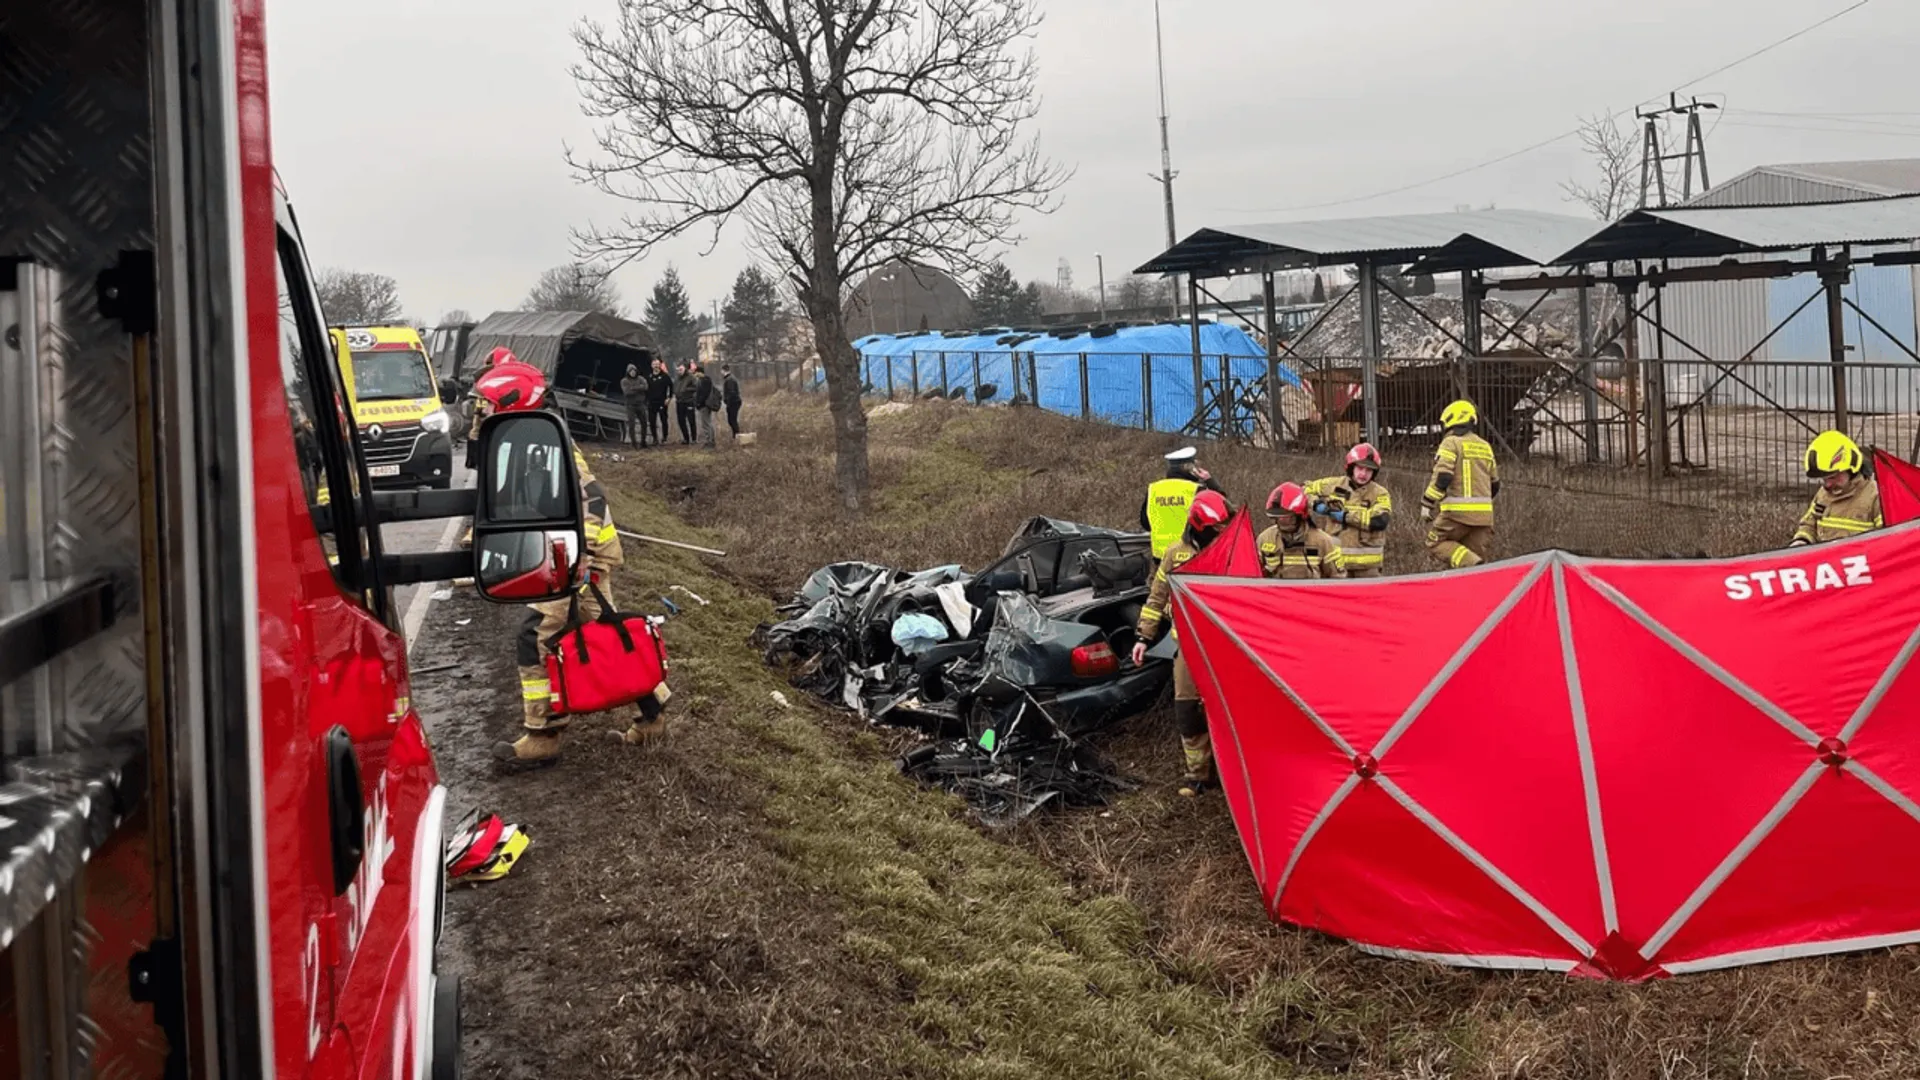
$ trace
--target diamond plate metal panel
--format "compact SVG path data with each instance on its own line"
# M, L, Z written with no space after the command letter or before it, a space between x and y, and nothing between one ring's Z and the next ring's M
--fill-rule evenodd
M131 338L97 312L95 281L126 250L153 249L155 240L146 0L55 0L0 8L0 256L33 260L26 286L0 298L0 386L21 406L5 418L0 444L0 615L38 602L74 577L103 573L138 581L141 542ZM0 943L18 938L9 972L13 1003L41 1022L18 1031L25 1075L152 1075L139 1061L151 1022L120 1008L111 986L126 979L125 956L143 925L128 913L151 888L150 862L116 847L113 873L92 868L128 807L123 786L144 773L127 755L143 741L145 676L137 589L118 589L124 608L114 626L0 697L0 798Z
M41 324L7 331L37 337L41 399L38 422L42 458L45 577L62 578L106 569L137 577L140 540L130 340L96 312L94 280L123 250L153 247L152 177L144 4L138 0L81 0L0 13L0 159L9 165L0 178L0 255L26 255L53 271L55 293L38 306ZM99 744L143 726L143 650L137 618L123 618L118 629L62 665L56 696L66 699L53 751ZM7 573L15 582L28 575L14 566ZM20 523L0 520L0 536Z

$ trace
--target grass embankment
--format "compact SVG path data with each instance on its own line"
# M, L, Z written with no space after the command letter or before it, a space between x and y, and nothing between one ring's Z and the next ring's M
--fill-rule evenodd
M1133 722L1106 747L1149 787L1107 812L1058 815L1000 836L967 825L957 801L905 783L874 734L796 694L762 664L744 639L813 568L855 557L904 567L988 561L1020 522L1035 514L1127 526L1169 440L1027 412L921 405L873 423L874 511L861 521L836 510L823 402L791 399L748 404L759 445L717 452L651 451L598 462L624 527L727 547L723 563L632 544L626 577L638 591L682 583L714 603L669 629L678 689L698 699L696 722L725 728L730 769L765 792L766 843L819 908L793 917L835 921L843 951L895 993L873 1014L836 1017L867 1061L910 1075L969 1077L1241 1077L1346 1075L1370 1077L1920 1077L1920 957L1908 951L1771 966L1631 988L1552 976L1470 972L1368 957L1338 942L1272 925L1264 918L1230 822L1217 800L1188 803L1165 793L1177 756L1162 713ZM1641 518L1632 504L1519 487L1503 497L1502 543L1508 554L1552 545L1626 556L1754 548L1779 527L1772 515ZM1325 474L1338 466L1223 446L1205 458L1235 497L1253 501L1279 480ZM1392 533L1396 570L1421 566L1412 513ZM1390 460L1388 480L1402 505L1414 507L1424 475Z

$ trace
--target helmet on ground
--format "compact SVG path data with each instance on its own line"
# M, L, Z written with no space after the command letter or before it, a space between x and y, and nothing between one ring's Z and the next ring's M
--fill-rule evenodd
M546 400L547 386L545 378L537 368L513 358L507 353L508 359L494 363L474 384L474 392L496 412L523 411L539 408Z
M1196 532L1220 527L1226 524L1230 515L1228 504L1220 493L1208 489L1198 492L1190 503L1188 513L1188 528Z
M1283 514L1290 514L1303 518L1309 513L1309 501L1305 490L1298 484L1287 482L1279 485L1270 493L1266 506L1269 517L1279 517Z
M1441 424L1445 429L1475 423L1477 419L1477 411L1474 405L1469 401L1463 399L1454 401L1445 407L1441 416Z
M1810 443L1805 454L1805 469L1809 478L1817 478L1836 473L1858 473L1864 468L1864 456L1859 446L1845 434L1836 430L1828 430L1820 433Z
M450 879L459 880L490 881L503 877L511 870L530 843L528 835L517 826L505 823L496 815L489 815L456 835L449 843L445 861L446 870Z
M1364 465L1378 472L1382 468L1381 455L1370 443L1361 442L1350 449L1345 458L1345 467L1349 475L1356 466Z

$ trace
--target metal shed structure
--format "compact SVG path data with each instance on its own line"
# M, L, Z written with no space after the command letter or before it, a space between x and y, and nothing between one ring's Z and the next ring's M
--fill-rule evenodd
M1720 394L1794 416L1796 410L1831 411L1831 426L1845 431L1864 390L1859 364L1847 368L1862 327L1918 366L1911 328L1890 327L1862 303L1856 274L1884 269L1905 276L1920 258L1911 248L1920 231L1920 194L1805 205L1695 206L1636 210L1537 266L1576 267L1576 272L1484 280L1483 271L1520 265L1459 241L1420 260L1413 269L1432 273L1461 272L1471 291L1565 289L1610 288L1618 293L1627 315L1616 332L1628 360L1646 360L1645 401L1631 403L1628 411L1644 411L1647 432L1645 461L1654 479L1668 476L1676 436L1685 454L1685 430L1673 430L1687 411ZM1701 344L1669 318L1668 290L1751 282L1767 285L1798 279L1797 303L1784 310L1771 310L1749 338ZM1824 391L1774 385L1751 362L1791 329L1817 324L1822 340L1816 355L1802 357L1828 365ZM1679 409L1668 408L1678 377L1686 381ZM1884 382L1873 384L1882 399L1894 389ZM1886 411L1890 402L1876 399L1870 411ZM1819 429L1796 415L1796 422L1810 433ZM1813 306L1824 300L1824 319ZM1818 282L1806 289L1807 274Z
M484 359L495 347L507 347L520 359L539 369L547 376L560 409L578 435L603 438L609 427L624 427L626 412L619 382L629 364L639 364L644 371L652 364L653 338L644 325L598 312L495 312L472 329L466 354Z
M1268 386L1278 385L1277 371L1284 348L1276 331L1274 273L1301 267L1354 267L1358 273L1355 287L1321 312L1321 318L1351 298L1359 303L1362 329L1361 399L1367 438L1377 440L1381 429L1377 370L1381 359L1380 304L1384 298L1412 306L1408 299L1380 280L1379 269L1415 263L1444 249L1489 266L1541 265L1591 235L1597 227L1593 221L1564 215L1522 210L1484 210L1202 228L1137 269L1135 273L1184 275L1188 280L1190 311L1199 311L1202 293L1222 304L1203 284L1206 280L1249 274L1261 274L1269 369ZM1469 355L1480 352L1478 305L1472 293L1463 292L1468 332L1462 346ZM1278 395L1268 395L1274 431L1284 428ZM1198 383L1198 314L1193 322Z

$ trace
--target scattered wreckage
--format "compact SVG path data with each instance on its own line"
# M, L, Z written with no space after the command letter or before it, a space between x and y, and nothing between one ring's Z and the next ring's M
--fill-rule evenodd
M1148 536L1039 517L1024 524L996 562L971 575L955 564L911 573L863 562L834 563L815 572L781 613L785 621L760 627L755 638L770 665L784 669L793 685L877 723L919 729L933 740L905 755L902 771L962 794L989 825L1015 822L1050 802L1092 806L1130 785L1083 739L1151 706L1171 678L1173 642L1163 638L1140 666L1132 663L1134 631L1153 568Z

